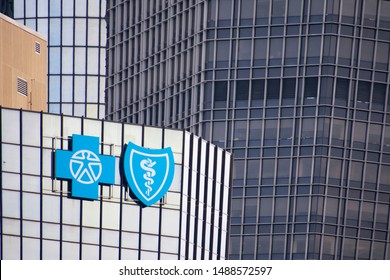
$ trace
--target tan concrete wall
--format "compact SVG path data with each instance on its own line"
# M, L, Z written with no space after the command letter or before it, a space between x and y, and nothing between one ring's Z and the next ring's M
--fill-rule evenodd
M20 108L37 111L47 111L47 43L46 39L34 31L1 14L0 15L0 105L5 107ZM28 87L28 95L26 96L17 92L17 77L27 81ZM35 44L37 41L40 45L40 55L35 50Z

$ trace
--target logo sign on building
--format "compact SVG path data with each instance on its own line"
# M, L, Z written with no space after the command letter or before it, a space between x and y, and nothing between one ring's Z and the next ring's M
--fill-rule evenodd
M115 157L106 155L99 154L99 137L72 134L71 145L70 151L60 150L55 150L55 177L61 179L71 180L71 197L93 200L98 200L98 184L104 184L111 185L115 183ZM158 201L166 194L172 183L174 175L174 158L171 148L157 149L149 149L135 145L134 143L129 142L125 151L123 163L124 173L128 184L133 194L138 198L140 202L146 206L150 206Z
M174 175L174 160L171 148L157 149L148 149L138 146L133 143L129 142L125 151L123 164L125 176L130 188L133 193L144 205L149 206L160 200L167 192L172 183Z
M72 137L71 147L73 151L57 150L55 152L55 177L58 178L71 180L71 197L94 200L98 200L98 184L106 184L110 185L115 183L115 156L99 155L99 138L90 136L78 135L74 134Z

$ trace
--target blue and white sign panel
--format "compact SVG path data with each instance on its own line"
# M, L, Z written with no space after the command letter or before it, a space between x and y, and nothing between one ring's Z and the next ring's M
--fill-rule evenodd
M150 206L158 201L166 194L172 183L174 175L174 158L171 148L157 149L149 149L138 146L131 142L129 142L126 149L123 162L124 172L129 186L134 195L146 206Z
M71 151L61 150L55 150L55 178L71 180L71 197L94 200L98 200L98 184L106 184L110 185L115 183L115 156L99 155L99 138L97 137L72 134Z

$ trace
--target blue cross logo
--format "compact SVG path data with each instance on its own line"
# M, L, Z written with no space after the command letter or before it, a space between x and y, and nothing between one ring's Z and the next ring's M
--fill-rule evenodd
M71 151L61 150L55 150L55 178L71 180L71 197L94 200L98 200L98 184L106 184L110 185L115 183L115 156L99 155L99 138L97 137L72 134Z

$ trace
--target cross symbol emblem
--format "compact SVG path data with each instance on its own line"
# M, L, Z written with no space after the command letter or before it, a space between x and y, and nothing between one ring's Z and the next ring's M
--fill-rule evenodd
M99 138L97 137L72 134L71 151L61 150L55 150L55 177L61 179L71 180L71 197L94 200L98 200L98 184L105 184L110 185L115 183L115 156L99 155Z

